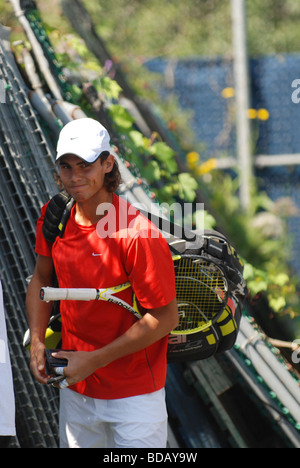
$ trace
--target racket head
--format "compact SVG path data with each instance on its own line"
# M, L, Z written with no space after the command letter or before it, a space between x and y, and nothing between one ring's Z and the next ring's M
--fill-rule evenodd
M179 319L179 325L172 332L172 334L188 334L197 333L210 327L220 317L226 306L228 298L228 282L226 274L220 266L214 261L205 257L187 254L174 257L174 262L176 285L176 290Z

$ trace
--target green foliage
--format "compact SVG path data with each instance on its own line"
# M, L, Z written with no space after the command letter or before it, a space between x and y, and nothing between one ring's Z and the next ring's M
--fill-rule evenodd
M111 2L103 0L82 0L94 21L97 31L106 42L113 56L118 58L121 62L139 62L154 56L182 57L203 56L230 56L232 52L230 0L172 0L172 2L162 2L158 0L115 0ZM247 0L248 39L250 55L258 55L299 52L300 48L300 3L296 0ZM38 0L36 2L43 18L50 26L47 32L53 27L65 34L72 32L71 26L61 13L60 1ZM13 26L14 38L21 32L12 10L11 4L3 1L0 6L1 24ZM132 74L136 74L137 66Z
M176 162L174 158L175 152L167 145L163 142L157 142L152 145L149 148L150 153L163 165L170 174L174 174L178 169L177 163Z
M156 140L156 136L154 133L151 139L147 138L141 133L134 129L134 120L127 110L118 104L111 104L108 109L109 114L118 134L122 135L122 145L125 150L124 157L134 164L150 186L160 202L166 202L170 204L179 199L183 202L193 202L196 197L196 192L198 185L194 177L189 173L179 173L174 150L164 142Z
M263 2L259 0L247 0L248 25L249 45L249 51L252 56L261 55L299 52L300 36L299 26L300 14L300 2L293 0L264 0Z
M232 52L231 25L231 13L230 0L221 1L217 0L174 0L170 2L135 0L115 0L111 2L100 0L96 2L92 0L83 0L84 4L93 17L98 32L108 44L112 53L123 62L156 56L181 57L204 56L229 56ZM300 52L300 34L299 26L300 14L300 3L296 0L246 0L249 38L248 42L250 55L261 55L288 52ZM122 11L122 20L119 19Z
M108 77L106 76L102 77L100 76L99 80L94 80L93 84L94 84L95 88L102 92L106 95L108 99L113 100L117 100L121 91L121 88L116 81L112 80Z
M198 185L195 179L188 173L181 173L178 177L178 189L180 198L188 202L193 202L195 198Z
M121 133L128 132L129 129L131 129L134 122L134 120L125 108L117 104L110 106L109 111L111 117L113 122L118 128L120 132ZM104 88L102 91L105 92Z
M126 49L126 62L139 57L151 57L161 55L166 55L175 57L191 55L208 55L207 43L210 43L210 54L220 54L220 44L224 54L230 45L231 37L230 28L227 27L230 19L230 13L229 2L221 2L217 0L172 0L172 2L162 2L158 0L152 0L148 2L141 0L114 0L114 2L84 0L83 3L94 18L99 18L95 21L97 31L109 46L112 53L118 57L123 57ZM223 40L221 44L220 35Z

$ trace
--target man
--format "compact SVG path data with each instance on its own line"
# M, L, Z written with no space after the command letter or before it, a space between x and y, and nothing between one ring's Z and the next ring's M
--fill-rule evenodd
M46 206L42 210L37 226L36 252L38 256L34 273L27 294L27 308L31 339L31 370L39 382L46 383L49 377L45 374L44 339L52 305L39 301L40 287L52 285L54 267L60 287L83 288L98 288L114 286L130 281L132 287L122 292L119 297L130 303L134 291L143 317L138 320L121 306L106 302L88 302L62 301L61 306L63 350L54 356L68 358L68 366L63 370L65 378L60 395L60 427L61 447L165 447L167 422L164 392L166 373L166 351L169 332L177 326L178 320L173 262L166 241L150 222L124 200L118 197L115 192L120 182L120 175L116 161L110 153L109 136L105 128L98 122L92 119L79 119L69 123L62 129L57 146L57 160L60 171L60 177L65 189L74 199L75 203L63 237L57 238L52 246L43 238L42 229Z
M9 352L7 342L7 335L3 301L3 295L1 281L0 282L0 393L1 397L0 402L0 448L4 448L9 445L10 437L16 435L15 420L15 402L11 366Z

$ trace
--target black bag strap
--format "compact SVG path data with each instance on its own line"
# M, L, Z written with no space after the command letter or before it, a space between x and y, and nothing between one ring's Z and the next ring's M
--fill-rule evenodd
M161 230L170 234L177 238L187 241L187 249L190 251L194 250L194 252L203 250L213 257L225 262L241 273L243 272L244 266L237 252L231 245L225 236L216 231L210 230L205 230L200 234L195 231L189 229L181 226L171 221L149 212L139 209L139 211ZM171 242L169 246L174 253L179 253Z
M66 225L70 215L72 207L74 204L74 199L68 195L64 192L60 192L51 199L47 207L44 220L42 231L45 238L48 242L53 243L57 237L57 236L62 237L64 233Z
M43 234L46 240L52 243L54 242L57 236L62 237L74 203L74 199L64 192L60 192L51 199L47 207L44 220L43 229ZM139 211L161 230L170 234L175 237L185 240L193 244L193 247L198 248L202 247L210 250L212 256L215 256L221 259L224 255L223 248L220 243L207 238L192 231L160 216L154 214L150 212L139 209Z

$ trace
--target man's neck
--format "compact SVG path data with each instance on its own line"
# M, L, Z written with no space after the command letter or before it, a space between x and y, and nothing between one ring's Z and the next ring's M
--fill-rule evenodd
M99 205L105 206L113 203L113 194L108 192L100 197L94 197L88 200L84 201L77 201L76 203L74 217L76 222L81 225L86 226L90 226L96 224L105 214L107 210L103 210L99 209Z

